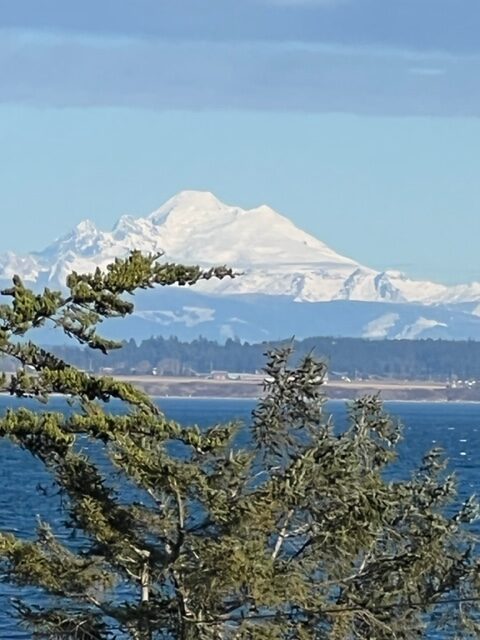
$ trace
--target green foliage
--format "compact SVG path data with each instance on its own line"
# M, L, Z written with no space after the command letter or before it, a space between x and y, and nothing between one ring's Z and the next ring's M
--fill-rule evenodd
M95 332L101 319L131 313L132 307L121 295L150 285L192 284L202 278L232 275L225 268L209 271L156 263L156 257L136 254L88 277L72 274L68 280L69 295L48 291L36 296L17 279L7 293L13 302L0 308L0 351L18 360L23 367L3 385L13 395L47 400L50 393L59 393L76 402L73 413L32 412L22 408L8 411L0 420L0 434L32 453L51 472L64 498L65 519L81 542L66 544L42 521L34 540L22 540L11 534L0 534L0 565L3 576L16 584L40 587L47 597L44 607L17 601L17 613L35 638L102 639L108 638L205 640L402 639L418 638L432 628L475 639L480 632L478 609L479 566L473 539L465 525L477 517L477 505L472 499L454 513L455 481L447 472L440 452L428 453L421 468L404 482L385 479L401 434L399 427L384 411L378 397L368 397L352 403L348 428L338 434L324 412L323 382L326 368L309 354L296 366L290 365L290 348L268 353L264 394L254 412L248 448L237 447L238 424L217 425L208 429L186 428L166 418L149 398L133 387L110 378L86 374L30 342L16 340L30 329L50 321L82 344L104 351L112 346ZM101 446L117 473L97 463L77 445L80 437ZM125 410L121 415L109 411L109 399L122 400ZM135 498L128 499L122 487L135 485Z

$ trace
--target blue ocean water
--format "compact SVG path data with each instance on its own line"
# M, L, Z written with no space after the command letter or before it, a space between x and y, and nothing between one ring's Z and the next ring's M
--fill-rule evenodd
M449 459L449 468L458 475L459 498L463 500L473 493L480 495L480 466L478 455L480 448L480 404L442 403L392 403L386 403L386 409L404 425L404 438L399 448L399 457L394 473L400 477L406 477L411 469L419 463L424 453L433 447L443 447ZM4 441L0 441L0 530L14 532L20 536L28 537L33 535L39 518L52 523L56 529L61 530L62 522L58 496L50 491L51 479L45 472L43 466L28 453ZM253 400L231 399L166 398L158 401L167 416L184 424L212 425L234 419L248 423L254 404ZM11 599L27 593L5 582L0 587L0 639L29 638L28 634L19 628L12 616ZM345 425L347 417L346 405L342 402L330 402L325 409L332 414L339 428ZM0 397L0 415L8 407L18 407L19 401L6 397ZM65 410L66 404L62 399L53 399L48 408L52 410ZM32 402L23 402L28 406L43 408ZM41 494L46 488L49 498Z

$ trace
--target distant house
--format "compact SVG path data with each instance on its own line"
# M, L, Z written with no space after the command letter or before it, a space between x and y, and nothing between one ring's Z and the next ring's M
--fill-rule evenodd
M231 371L228 375L228 379L231 380L254 383L262 383L265 379L265 373L248 373L242 372L236 373Z
M102 374L109 375L113 373L114 371L115 370L111 367L101 367L99 371Z
M229 375L230 374L226 371L218 370L212 370L210 373L209 378L215 380L227 380Z

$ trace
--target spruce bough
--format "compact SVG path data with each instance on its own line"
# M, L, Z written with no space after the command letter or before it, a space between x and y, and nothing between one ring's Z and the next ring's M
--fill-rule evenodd
M41 294L32 293L17 277L4 293L12 303L0 306L0 352L20 361L18 373L2 380L3 389L20 398L34 397L45 403L51 394L62 394L74 404L71 412L8 410L0 420L0 435L29 451L50 471L63 497L64 519L78 539L70 544L58 538L47 522L40 522L35 539L23 540L10 533L0 533L0 567L4 580L40 588L45 593L44 606L16 600L16 613L34 638L172 640L414 639L438 631L445 637L477 638L480 633L479 604L479 564L469 524L477 517L477 504L472 498L455 512L455 483L439 450L428 452L421 467L405 480L387 480L389 466L395 459L395 447L401 435L399 426L386 414L377 396L360 399L351 404L348 428L338 433L324 412L325 365L309 355L293 367L288 347L268 353L264 392L241 439L249 443L239 446L239 424L187 428L165 417L150 398L131 385L78 370L24 337L32 329L50 322L87 348L107 350L120 346L102 338L96 330L102 319L130 314L134 307L123 295L157 285L191 285L205 278L233 276L226 267L210 270L159 263L157 257L135 253L91 275L72 274L67 281L68 294L46 290ZM99 463L78 446L79 437L106 453L112 466ZM111 411L112 398L124 404L120 414ZM135 492L124 492L124 486L135 487Z

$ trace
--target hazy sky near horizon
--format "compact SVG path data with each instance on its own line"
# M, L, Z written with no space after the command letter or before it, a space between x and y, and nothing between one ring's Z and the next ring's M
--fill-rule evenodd
M480 186L480 3L476 0L88 0L76 4L59 0L0 0L0 252L39 250L86 217L108 230L122 213L147 214L181 189L207 189L226 202L247 207L267 203L343 254L378 269L397 268L411 275L446 282L480 280L480 259L478 254Z

